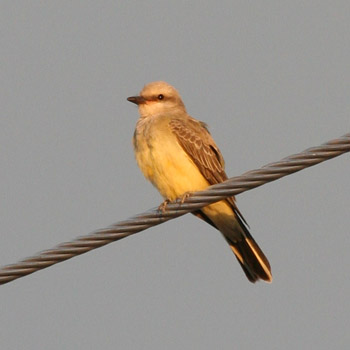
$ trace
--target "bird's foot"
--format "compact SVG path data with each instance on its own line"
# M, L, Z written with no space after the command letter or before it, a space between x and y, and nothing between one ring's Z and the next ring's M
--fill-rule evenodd
M159 205L158 210L161 211L163 214L166 210L167 206L171 201L170 199L166 199ZM186 200L188 198L192 195L193 192L186 192L181 196L180 196L178 200L181 203L179 204L183 204Z
M163 214L165 211L167 206L171 201L168 199L165 200L159 205L158 210L162 212Z
M193 192L186 192L179 198L181 198L180 203L182 204L191 196Z

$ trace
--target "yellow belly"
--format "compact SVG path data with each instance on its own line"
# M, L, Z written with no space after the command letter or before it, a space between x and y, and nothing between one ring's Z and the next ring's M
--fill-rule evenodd
M167 138L162 136L159 138L154 138L148 143L141 139L138 140L138 148L135 152L136 159L139 166L144 175L158 190L164 198L173 200L184 194L185 192L203 190L209 185L196 166L174 137Z

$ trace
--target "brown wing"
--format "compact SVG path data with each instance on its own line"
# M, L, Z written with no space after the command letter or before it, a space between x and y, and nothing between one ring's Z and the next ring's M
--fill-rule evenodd
M182 119L173 119L170 123L170 127L172 131L176 136L179 143L185 151L191 158L207 181L212 185L226 180L227 176L224 170L224 161L220 151L216 145L205 125L205 124L189 117L184 120Z
M171 130L176 136L179 143L185 151L191 158L210 185L213 185L227 180L227 176L224 169L224 160L220 151L209 132L205 123L196 120L188 116L186 119L175 119L171 120L170 125ZM227 201L232 207L236 214L240 216L244 223L247 224L244 218L236 206L234 196L226 199ZM203 218L204 220L208 222L208 220ZM199 217L198 213L195 214Z

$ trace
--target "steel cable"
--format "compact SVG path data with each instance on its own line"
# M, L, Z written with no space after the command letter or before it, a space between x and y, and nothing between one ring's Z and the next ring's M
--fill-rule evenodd
M169 203L164 211L154 208L144 213L134 216L127 220L118 222L108 227L77 238L73 241L60 244L52 249L46 250L17 263L0 267L0 284L4 284L50 266L131 235L185 214L222 199L241 193L322 162L350 151L350 133L339 138L332 140L320 146L311 148L297 154L284 158L277 162L268 164L259 169L249 171L240 176L231 178L224 182L210 187L204 191L194 193L185 199L183 203L179 200Z

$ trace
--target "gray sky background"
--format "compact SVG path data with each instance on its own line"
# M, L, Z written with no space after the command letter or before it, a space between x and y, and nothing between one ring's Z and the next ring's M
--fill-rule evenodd
M0 264L5 265L156 206L162 201L158 193L143 177L134 160L131 139L138 115L136 107L126 101L126 97L138 93L145 83L161 79L173 84L180 92L190 114L207 123L226 160L227 174L234 176L350 132L350 3L346 1L220 1L99 1L0 1L0 209L1 227ZM350 218L349 154L238 196L238 205L251 227L252 232L271 262L274 279L273 284L249 283L221 235L206 224L188 215L0 287L0 349L347 349L349 344L350 284L349 278Z

